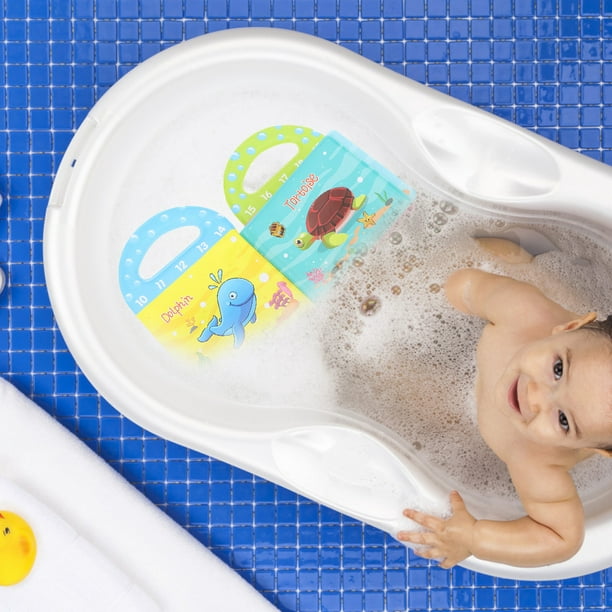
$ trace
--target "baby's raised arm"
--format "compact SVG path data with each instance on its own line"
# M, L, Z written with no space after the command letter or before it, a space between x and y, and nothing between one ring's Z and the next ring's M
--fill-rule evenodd
M511 324L515 327L548 325L551 329L555 324L572 319L575 315L548 298L538 289L532 285L507 277L489 273L478 269L468 268L456 271L446 280L445 289L447 298L454 307L463 312L481 317L495 325Z

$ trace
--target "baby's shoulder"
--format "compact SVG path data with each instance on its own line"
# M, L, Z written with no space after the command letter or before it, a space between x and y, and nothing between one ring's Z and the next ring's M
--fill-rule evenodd
M567 466L546 461L539 461L534 457L525 457L521 460L517 454L507 465L512 481L523 504L549 504L563 502L578 498L578 494L572 477Z

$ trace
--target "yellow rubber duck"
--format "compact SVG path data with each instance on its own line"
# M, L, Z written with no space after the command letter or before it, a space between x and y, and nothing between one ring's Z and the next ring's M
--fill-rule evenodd
M29 524L21 517L13 512L0 510L0 586L10 586L16 584L25 578L32 568L36 555L36 542L34 534Z

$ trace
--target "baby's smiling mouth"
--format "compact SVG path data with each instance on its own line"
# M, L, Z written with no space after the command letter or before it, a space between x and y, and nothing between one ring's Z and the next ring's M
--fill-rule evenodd
M511 407L521 415L521 410L518 397L518 377L510 386L508 392L508 401Z

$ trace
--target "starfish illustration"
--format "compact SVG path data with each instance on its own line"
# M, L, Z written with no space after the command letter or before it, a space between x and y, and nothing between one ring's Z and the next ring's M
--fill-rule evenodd
M364 211L363 211L362 215L357 221L361 223L363 223L364 228L368 228L372 227L376 224L376 220L375 215L371 215Z

